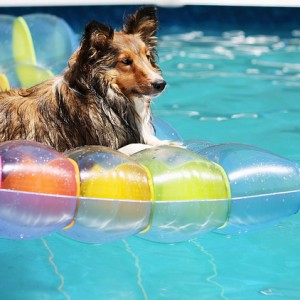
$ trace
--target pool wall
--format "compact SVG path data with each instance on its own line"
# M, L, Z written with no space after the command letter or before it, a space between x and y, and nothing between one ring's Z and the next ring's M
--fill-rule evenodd
M300 8L282 7L248 7L226 6L183 6L181 7L159 7L158 11L160 23L160 33L166 33L179 32L183 30L199 30L209 32L220 33L227 30L243 30L247 28L247 33L256 32L259 28L261 35L274 30L278 34L293 30L300 27ZM0 14L22 15L39 12L54 14L65 19L76 32L81 32L86 23L90 20L93 19L109 24L116 28L120 28L124 15L135 11L138 5L107 5L103 6L82 6L32 7L0 7Z

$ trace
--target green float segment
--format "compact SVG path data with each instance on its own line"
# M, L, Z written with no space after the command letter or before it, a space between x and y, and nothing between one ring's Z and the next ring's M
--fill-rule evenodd
M230 199L230 191L229 182L226 174L222 167L190 151L184 149L173 147L171 152L169 146L163 146L144 150L131 156L138 162L147 168L152 177L154 187L153 189L154 193L153 197L155 201L184 200L193 200L226 199Z
M230 188L228 179L225 172L221 166L202 157L188 150L175 147L163 146L144 150L131 156L138 162L147 168L152 177L153 187L153 207L149 226L142 232L141 237L151 240L164 242L179 241L183 240L183 236L192 238L204 232L216 229L225 225L228 219L230 207ZM180 202L186 202L185 205L180 205ZM169 228L166 224L170 224Z

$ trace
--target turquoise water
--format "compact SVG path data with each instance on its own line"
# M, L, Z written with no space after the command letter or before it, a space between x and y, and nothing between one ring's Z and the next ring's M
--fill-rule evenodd
M193 241L175 244L162 244L150 242L134 237L104 245L91 245L79 243L55 234L44 238L31 241L18 241L0 240L1 279L0 284L1 299L91 299L173 299L234 299L300 299L300 277L299 242L300 218L297 214L276 225L258 232L237 236L228 236L211 233L206 234ZM216 142L241 142L262 147L299 162L300 130L299 124L300 114L299 94L300 90L300 32L296 29L292 32L286 32L283 36L273 36L250 35L246 32L232 31L213 36L200 32L190 32L179 35L162 35L159 51L160 64L168 84L168 90L154 102L153 108L156 114L174 126L184 139L201 139Z

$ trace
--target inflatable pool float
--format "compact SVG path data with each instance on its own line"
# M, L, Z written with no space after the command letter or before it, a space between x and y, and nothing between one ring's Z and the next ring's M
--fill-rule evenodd
M300 201L300 183L299 164L262 149L247 145L233 143L215 144L202 141L186 142L186 148L163 146L147 148L129 156L117 151L99 146L87 146L75 149L62 154L47 146L34 142L18 140L0 144L0 237L11 239L31 239L54 233L82 242L99 244L121 239L134 235L151 241L173 243L192 239L208 232L234 235L261 229L298 212ZM165 123L161 123L165 136L177 134Z
M6 15L0 15L0 41L1 45L0 66L0 90L4 91L9 90L10 86L15 87L30 87L48 79L53 76L62 72L66 65L69 58L78 46L78 41L69 25L62 19L50 14L40 14L36 13L17 17Z

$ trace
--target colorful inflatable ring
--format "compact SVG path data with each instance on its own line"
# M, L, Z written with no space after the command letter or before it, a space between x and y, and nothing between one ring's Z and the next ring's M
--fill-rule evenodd
M187 144L187 149L168 146L162 146L143 150L130 157L114 150L98 146L87 146L62 154L49 147L35 142L23 141L11 141L0 144L0 237L12 239L32 239L56 232L78 241L90 243L104 243L134 235L156 242L175 242L189 240L211 231L226 234L238 234L263 228L295 213L299 210L300 194L300 177L298 164L269 152L252 146L230 143L216 145L200 141Z

